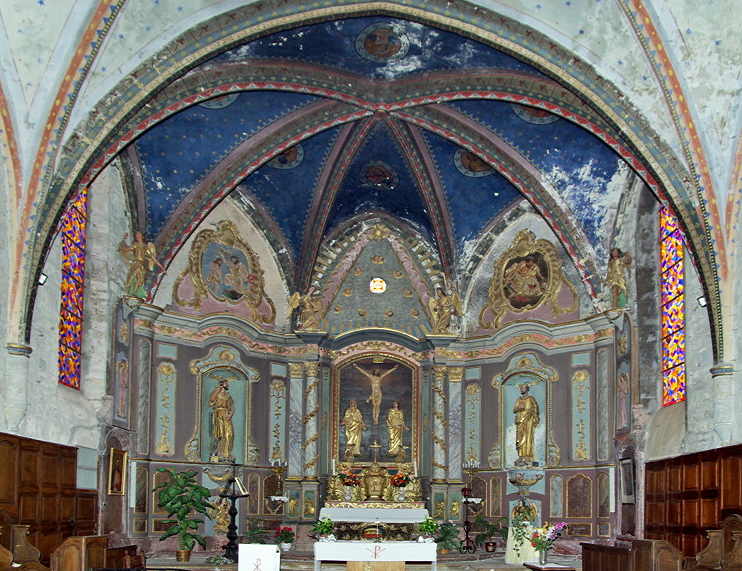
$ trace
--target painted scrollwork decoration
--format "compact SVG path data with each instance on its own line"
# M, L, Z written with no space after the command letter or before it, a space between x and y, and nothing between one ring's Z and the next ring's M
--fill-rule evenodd
M487 305L480 311L479 324L484 329L493 329L498 327L506 311L517 313L533 310L543 305L550 305L552 314L556 316L576 310L578 299L575 289L563 275L561 269L561 261L554 245L546 239L537 239L531 230L522 230L516 236L512 245L496 262L490 284ZM563 282L573 293L573 304L569 307L560 307L558 298Z
M256 323L271 324L275 322L276 310L273 302L264 291L264 272L261 268L258 256L246 241L242 239L234 222L223 220L217 224L216 229L207 229L199 232L191 247L188 266L176 280L173 292L174 301L181 306L201 310L206 300L211 300L234 307L242 306L248 309L249 318Z

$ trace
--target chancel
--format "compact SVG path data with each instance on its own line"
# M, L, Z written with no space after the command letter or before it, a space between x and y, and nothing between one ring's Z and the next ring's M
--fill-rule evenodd
M738 256L742 185L742 38L732 2L444 0L284 0L26 1L0 1L0 262L4 268L0 300L0 567L63 571L139 566L173 568L176 553L199 568L230 564L242 543L280 543L269 560L305 570L353 552L350 566L446 565L490 569L508 565L633 568L663 565L731 569L742 551L735 517L742 517L742 337L736 333L742 310L742 256Z

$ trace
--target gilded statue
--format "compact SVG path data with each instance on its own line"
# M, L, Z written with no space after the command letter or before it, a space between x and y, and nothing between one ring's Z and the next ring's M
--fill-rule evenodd
M211 452L216 456L217 461L228 461L234 459L233 451L234 441L234 429L232 420L235 410L234 402L228 391L228 381L225 379L221 379L210 395L208 403L212 410L212 447L216 449Z
M295 292L290 299L289 302L287 318L299 307L299 329L312 330L316 330L320 328L324 311L324 306L322 300L316 291L315 286L310 286L306 294L302 294Z
M606 285L610 288L611 308L618 308L625 307L627 302L627 282L626 275L631 265L631 256L627 253L622 253L619 248L611 248L606 279Z
M513 303L520 304L535 304L540 300L546 290L547 280L542 274L537 263L533 256L529 256L524 259L516 262L509 266L505 271L503 277L503 287L505 292L505 296Z
M119 252L129 266L129 270L125 283L127 294L133 296L140 298L146 297L146 293L144 289L144 285L149 272L153 270L156 264L162 271L166 270L158 260L154 244L150 242L145 242L142 232L136 232L135 237L131 244L127 244L126 241L129 235L125 233L119 245Z
M346 437L346 451L355 455L360 455L360 447L362 431L367 429L366 425L363 419L360 409L358 409L356 400L351 400L348 408L345 413L344 417L340 424L345 427Z
M352 366L369 379L371 384L371 395L366 399L366 403L372 403L372 416L374 425L378 425L378 421L379 417L382 398L381 385L382 380L398 368L400 366L395 364L391 369L383 373L377 368L374 368L371 372L367 371L359 366L356 362Z
M405 424L403 411L399 409L399 402L395 400L388 412L387 419L388 442L389 444L388 455L393 456L399 454L403 449L403 432L411 429Z
M453 314L459 316L463 315L461 300L457 293L453 292L448 296L440 286L436 290L436 297L429 298L429 307L434 320L433 327L434 334L445 334L450 332Z
M515 439L516 448L519 457L515 465L523 465L534 462L535 456L535 430L540 421L538 404L535 398L529 394L530 387L526 384L520 385L520 395L515 403L513 411L515 418L516 434Z

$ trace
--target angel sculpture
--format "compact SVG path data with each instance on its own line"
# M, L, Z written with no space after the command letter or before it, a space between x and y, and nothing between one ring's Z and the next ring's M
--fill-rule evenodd
M124 234L122 240L119 245L119 252L124 259L129 265L129 271L125 283L127 294L143 299L146 295L144 287L148 272L153 270L155 265L164 271L166 270L157 259L154 244L150 242L146 243L141 232L136 232L134 241L130 244L125 243L128 237L128 233Z
M437 297L429 298L429 307L434 319L433 328L435 334L443 334L450 333L452 315L462 316L462 309L461 300L457 293L453 292L448 296L441 287L436 288Z
M608 269L606 279L606 283L609 287L612 308L621 308L626 306L627 302L627 282L626 275L631 265L631 257L629 253L624 253L618 248L612 248L610 252L610 258L608 264Z
M321 322L324 308L321 298L317 295L315 286L310 286L306 294L302 294L295 292L290 299L288 309L287 318L289 318L296 309L299 308L299 328L307 330L315 330L319 329Z

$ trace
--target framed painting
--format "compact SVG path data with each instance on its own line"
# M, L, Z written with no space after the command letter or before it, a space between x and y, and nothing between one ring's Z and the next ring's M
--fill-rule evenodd
M124 495L126 475L126 468L127 452L112 448L109 455L108 490L108 495Z
M416 458L417 424L416 372L404 363L382 355L372 355L349 361L336 368L334 380L334 458L340 460L353 458L356 463L374 462L394 462L399 457Z

